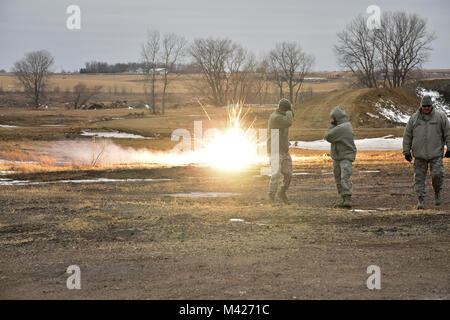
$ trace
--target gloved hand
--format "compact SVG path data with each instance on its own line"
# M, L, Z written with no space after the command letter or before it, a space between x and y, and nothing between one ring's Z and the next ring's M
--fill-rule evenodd
M412 158L411 154L406 154L405 156L405 160L409 162L413 161L412 160Z
M450 158L450 150L447 149L446 153L445 153L444 157L449 158Z

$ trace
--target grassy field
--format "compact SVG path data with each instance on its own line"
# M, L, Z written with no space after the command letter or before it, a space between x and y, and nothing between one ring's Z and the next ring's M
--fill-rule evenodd
M46 169L57 162L55 155L57 151L55 146L68 141L79 141L88 144L92 143L93 138L80 136L83 131L104 132L119 131L144 136L152 139L112 139L115 145L125 148L134 148L132 150L169 151L179 142L171 141L171 135L174 130L180 128L186 129L193 135L194 121L201 121L203 130L226 127L229 115L227 109L206 106L205 111L199 106L168 110L165 116L148 114L148 111L121 109L87 110L68 110L64 109L50 110L0 109L0 125L13 127L0 127L0 159L12 161L37 161L46 165ZM290 139L307 141L318 140L323 138L326 127L309 128L297 115L295 121L290 131ZM247 124L253 123L252 128L257 129L266 129L268 117L274 108L270 107L250 108L244 120ZM389 134L402 137L404 128L355 128L355 135L356 139L380 137ZM35 170L35 165L16 163L12 164L3 164L4 170L8 170L7 166L19 167L29 171L31 166ZM61 169L57 166L55 170Z
M295 172L288 194L292 205L270 205L267 199L269 177L260 175L260 165L252 165L236 172L195 165L175 166L146 163L98 164L69 161L71 156L96 154L91 147L104 140L80 136L82 131L118 131L140 135L152 139L113 139L105 146L128 156L139 151L165 153L177 143L169 139L174 129L183 128L193 132L194 121L202 121L203 130L227 126L228 109L206 106L204 111L197 103L182 106L169 108L164 116L151 114L142 109L67 110L56 106L46 109L0 108L0 298L7 299L368 299L449 299L450 196L447 190L450 176L446 174L441 207L433 206L431 184L427 181L426 211L416 211L412 167L403 158L400 151L359 151L354 166L354 211L333 209L337 197L329 151L291 149ZM320 101L315 98L295 106L295 122L290 131L290 140L321 140L327 125L327 108L346 101L355 106L371 96L364 90L331 91ZM389 134L402 137L403 127L386 128L355 128L355 138L380 137ZM257 129L266 128L268 116L275 108L251 108L245 120ZM382 290L370 290L366 288L367 266L379 265L382 273ZM75 264L81 267L82 290L66 289L67 267ZM306 116L315 113L319 120L312 126ZM445 159L446 171L450 171L450 163Z
M314 152L302 151L294 164L294 172L307 174L294 175L288 195L293 204L271 206L266 199L268 178L259 176L258 168L232 173L207 168L193 167L81 170L11 174L4 176L32 182L55 181L45 184L1 186L0 244L2 265L0 276L0 298L21 299L293 299L448 299L450 294L448 285L450 228L449 221L450 198L446 190L441 207L435 207L432 203L429 183L425 212L414 211L415 198L411 189L412 171L397 152L360 152L354 167L354 207L361 211L350 211L331 208L337 197L331 171L331 160ZM130 178L172 179L147 182L60 183L61 179L92 179L101 177L113 179ZM66 267L75 264L81 268L82 290L66 290ZM367 290L367 267L374 264L380 266L382 274L382 290ZM214 192L235 194L231 196L212 198L192 197L192 192L203 193ZM450 179L446 174L446 186Z
M144 83L142 75L134 74L56 74L50 78L51 88L59 87L60 91L72 90L75 85L79 82L84 82L88 87L101 86L104 93L122 93L123 91L127 93L140 94L144 94ZM187 75L169 75L169 79L170 83L168 89L168 93L187 94L191 91L191 88L197 84L201 79L201 75L195 74L189 74ZM332 90L344 88L349 85L349 80L344 78L344 81L335 81L316 83L305 82L305 90L311 88L313 92L320 93L327 92ZM21 86L12 73L0 73L0 87L6 91L21 90ZM160 80L162 76L157 76L157 90L159 93L163 87ZM278 92L274 84L271 88L272 92Z

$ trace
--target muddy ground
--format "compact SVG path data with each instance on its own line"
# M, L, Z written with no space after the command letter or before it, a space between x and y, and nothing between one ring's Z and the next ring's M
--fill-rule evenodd
M445 187L440 208L433 205L431 183L427 181L426 211L415 210L416 199L412 187L412 167L404 161L370 161L370 154L367 161L356 162L354 168L354 208L368 211L352 211L332 208L337 197L329 159L318 161L295 161L293 170L299 174L294 176L288 195L293 204L272 206L267 202L268 176L259 176L259 168L252 168L240 173L228 173L214 169L191 167L115 170L105 170L10 174L0 177L38 182L68 179L119 178L165 178L170 180L94 183L55 183L24 185L0 186L0 298L7 299L450 299L450 174L445 175ZM381 290L369 290L366 285L368 265L378 265L381 269ZM81 270L81 290L68 290L66 268L77 264ZM168 194L191 192L239 193L233 196L212 198L174 197ZM450 172L450 163L445 160L446 170Z

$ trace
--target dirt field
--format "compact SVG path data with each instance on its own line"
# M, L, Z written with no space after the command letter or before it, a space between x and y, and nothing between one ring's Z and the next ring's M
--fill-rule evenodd
M412 188L412 167L396 152L359 152L354 168L354 208L368 211L358 212L331 208L337 197L331 170L331 160L321 152L296 150L295 174L288 194L293 204L271 206L266 199L268 177L259 175L259 167L233 173L198 167L119 169L5 174L1 177L34 182L68 179L121 178L149 178L169 180L87 183L55 183L7 186L0 186L0 298L7 299L266 299L450 299L450 213L450 163L446 160L445 190L441 207L434 207L429 180L427 186L426 211L414 210L416 201ZM381 269L381 290L369 290L366 286L368 265L378 265ZM81 269L81 290L68 290L66 268L77 264ZM169 195L193 192L237 193L231 196L211 198L175 197Z
M145 136L152 139L113 139L115 144L131 154L132 150L162 151L171 149L176 143L169 139L174 129L185 128L192 133L194 120L203 122L203 129L224 126L228 118L227 109L205 106L210 121L199 105L168 109L164 116L149 115L148 111L125 109L88 110L0 108L0 299L363 299L450 299L450 222L450 180L448 172L441 207L434 207L429 180L427 186L426 211L415 210L412 167L404 160L399 151L359 152L354 168L354 211L333 208L337 195L331 170L332 162L326 151L307 151L293 148L295 174L288 194L293 204L271 206L266 199L269 177L259 175L260 168L255 166L236 172L194 166L172 167L156 167L142 164L128 165L57 164L60 151L54 144L89 143L93 139L79 135L84 131L117 131ZM322 139L326 127L308 128L304 122L297 120L290 130L290 139L306 141ZM403 127L387 128L355 128L355 139L390 135L403 136ZM258 129L267 127L267 118L274 108L255 108L247 119ZM67 290L67 266L78 265L81 270L81 290ZM366 285L370 264L381 267L381 290L369 290ZM72 154L84 151L70 146ZM445 159L446 170L450 173L450 161Z

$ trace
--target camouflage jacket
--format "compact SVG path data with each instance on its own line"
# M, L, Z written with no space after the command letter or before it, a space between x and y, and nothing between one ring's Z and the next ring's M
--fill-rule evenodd
M330 117L332 124L327 130L324 139L331 143L331 158L338 161L346 159L353 162L355 160L357 151L356 147L354 143L354 135L352 126L344 110L340 106L333 109L330 115Z
M445 114L434 108L428 116L422 114L421 109L417 111L410 117L405 130L403 140L403 153L404 155L412 153L415 158L427 160L433 159L439 157L443 157L444 145L450 146L450 122Z

